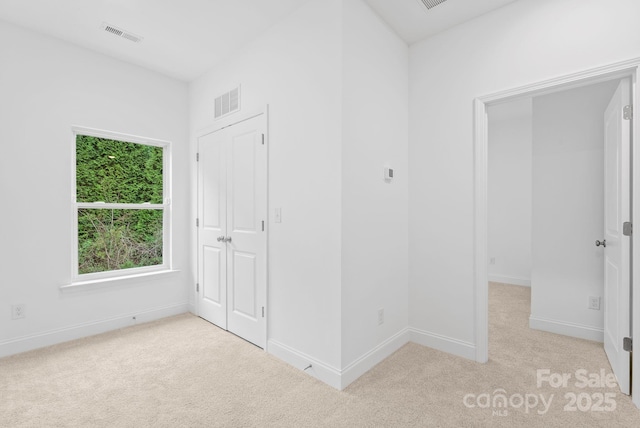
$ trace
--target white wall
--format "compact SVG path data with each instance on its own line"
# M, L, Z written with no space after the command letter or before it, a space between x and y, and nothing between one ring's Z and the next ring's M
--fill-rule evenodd
M342 367L347 367L373 349L388 346L395 351L397 344L409 339L396 336L406 331L408 323L408 154L408 46L378 18L362 0L344 0L343 12L342 153ZM395 178L390 182L384 182L382 169L385 165L393 167ZM378 325L378 309L384 309L384 324ZM379 356L388 356L381 348Z
M604 235L604 112L619 82L613 81L534 98L533 107L533 263L532 278L531 327L593 340L603 340L603 310L588 309L588 296L603 297L604 270L603 249L594 245L596 239L602 240Z
M282 207L282 223L269 222L269 351L304 369L309 361L315 366L307 372L341 388L408 340L407 253L408 170L407 165L408 99L408 47L360 0L334 0L308 3L217 68L187 85L88 51L4 24L0 27L5 65L0 72L3 97L0 106L2 116L13 120L0 130L5 154L1 159L2 197L17 208L2 213L2 300L6 309L0 340L7 353L94 333L131 324L133 314L141 321L193 309L195 274L194 239L195 197L195 143L198 131L213 124L213 98L237 84L242 84L242 115L259 110L269 103L269 184L271 215L275 207ZM174 267L181 271L151 280L129 281L112 286L61 292L59 286L70 283L70 166L73 141L70 125L79 125L173 141ZM11 303L27 304L27 319L9 322ZM393 165L397 177L389 184L382 180L383 165ZM385 309L385 323L378 327L377 308ZM46 219L35 212L46 202ZM191 143L185 145L188 128ZM14 188L10 182L25 184Z
M527 98L493 106L488 109L489 132L488 167L488 245L489 261L488 272L490 281L527 286L531 285L531 272L532 256L531 252L532 218L532 100Z
M242 111L240 115L269 106L269 253L268 324L269 350L302 369L312 362L315 368L308 371L320 377L339 374L341 363L340 347L341 327L341 233L342 229L341 150L342 114L341 91L341 0L309 2L220 66L193 82L190 87L191 101L191 137L194 154L197 131L213 124L214 98L238 84L242 84ZM274 207L282 208L282 223L273 223Z
M0 50L3 56L0 71L0 142L2 149L0 160L0 197L3 202L0 218L0 356L131 324L135 314L138 322L186 311L188 298L186 284L193 281L189 269L187 252L190 245L187 226L189 178L186 173L187 145L187 88L185 84L86 50L0 22ZM167 140L173 142L173 219L174 267L181 271L149 280L133 280L106 287L62 292L59 287L71 283L71 155L76 143L71 129L72 124ZM10 312L11 304L26 304L26 319L11 320Z
M0 317L0 341L10 342L49 331L96 331L107 320L124 323L132 313L163 308L168 312L185 309L188 289L193 303L195 214L193 186L196 171L194 159L197 131L213 124L213 98L242 83L242 114L270 105L269 178L270 208L282 207L282 224L269 223L269 350L300 365L313 360L312 375L337 377L363 354L402 331L404 319L402 204L408 189L408 303L411 340L469 357L474 356L473 156L472 101L475 97L640 55L640 33L635 31L640 2L625 0L521 0L412 46L409 50L409 110L408 179L403 146L403 66L405 47L374 18L359 0L330 0L309 2L231 58L190 85L190 151L184 146L187 115L185 85L165 77L2 24L0 30L3 65L0 69L0 117L11 118L0 130L4 152L0 160L1 195L7 206L0 218L2 284L0 300L5 306L5 318ZM71 123L174 141L174 263L182 271L162 279L74 293L60 293L58 286L70 282L69 166L71 151ZM27 303L27 319L9 321L9 304ZM392 184L375 181L387 161L398 171ZM381 261L397 279L391 283L375 277ZM385 326L373 325L379 307L385 307ZM369 85L378 85L380 100L367 91ZM45 203L48 211L44 218L35 210ZM383 111L386 102L401 110ZM34 270L34 248L41 251ZM376 233L388 240L371 239ZM377 222L365 215L379 215Z
M407 141L408 123L408 47L360 0L335 0L324 2L309 2L223 64L191 84L191 124L193 151L198 131L213 124L213 98L235 85L242 84L242 115L269 105L269 195L270 201L268 319L268 351L302 369L313 363L307 372L340 389L407 341L407 265L408 204ZM387 163L398 171L393 183L383 182L383 167ZM274 208L282 208L282 223L273 223ZM385 323L378 327L377 309L385 308Z
M627 0L520 0L410 47L409 189L409 285L410 325L431 334L433 345L471 358L475 358L474 315L474 237L473 98L623 60L640 56L640 36L635 18L640 15L640 2Z

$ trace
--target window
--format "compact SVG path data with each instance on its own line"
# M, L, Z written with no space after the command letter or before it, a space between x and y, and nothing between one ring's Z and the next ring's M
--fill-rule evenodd
M170 207L168 172L169 143L125 135L81 128L74 128L75 142L75 169L73 187L73 214L74 218L73 255L73 270L75 281L83 281L122 276L170 269L169 241Z

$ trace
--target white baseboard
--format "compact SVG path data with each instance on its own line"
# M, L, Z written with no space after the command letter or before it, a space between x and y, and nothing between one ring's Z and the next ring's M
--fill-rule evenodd
M350 364L341 371L341 389L344 389L358 378L381 362L410 341L410 332L409 328L405 328L380 344L355 361Z
M0 342L0 357L12 355L40 348L102 333L142 323L153 321L175 315L188 312L189 304L184 302L183 304L161 307L116 317L52 330L37 334L21 337Z
M597 328L590 326L555 320L539 318L531 315L529 319L529 324L530 328L543 331L569 336L589 340L600 342L604 342L604 334L603 329Z
M362 375L399 349L405 344L409 342L409 329L405 328L393 336L377 346L347 366L345 369L341 370L276 341L272 340L268 341L267 351L278 358L331 386L338 390L342 390ZM313 366L305 370L309 365Z
M303 370L308 374L331 386L336 389L341 390L341 375L340 370L333 367L316 359L276 341L272 340L268 340L267 351L271 354L296 368ZM305 370L310 365L312 366Z
M503 275L493 274L489 274L487 279L491 282L503 283L506 284L523 286L527 287L531 287L531 279L529 278L515 277Z
M431 348L458 356L475 361L476 359L476 348L474 344L445 336L413 328L410 328L410 341Z

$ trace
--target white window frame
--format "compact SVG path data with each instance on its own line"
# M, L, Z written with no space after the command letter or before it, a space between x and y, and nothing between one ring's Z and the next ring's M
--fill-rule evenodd
M71 196L72 204L72 258L72 284L81 284L93 282L99 282L157 273L165 271L171 271L171 188L171 143L167 141L131 135L110 131L101 130L77 126L73 126L72 158ZM137 144L159 147L163 148L163 204L155 204L77 202L76 140L78 135L89 136ZM163 209L163 263L159 265L131 268L84 274L79 274L78 241L78 210L83 208L96 209Z

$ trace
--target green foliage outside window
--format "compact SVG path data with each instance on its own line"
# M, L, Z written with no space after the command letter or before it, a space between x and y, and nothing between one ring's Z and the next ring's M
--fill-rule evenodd
M163 204L163 148L88 136L78 135L76 139L76 202L138 204ZM162 264L163 209L107 209L82 207L78 209L78 273L82 274Z

